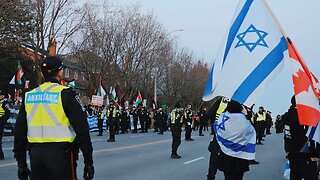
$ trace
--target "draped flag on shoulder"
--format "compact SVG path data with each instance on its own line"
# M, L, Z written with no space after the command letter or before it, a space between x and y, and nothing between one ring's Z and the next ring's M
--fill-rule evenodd
M263 0L241 0L237 10L226 40L224 49L220 57L217 58L214 66L218 66L218 68L212 68L207 84L204 95L203 100L210 100L214 97L219 95L227 97L251 107L257 96L263 92L267 85L277 74L281 69L283 65L283 61L287 55L286 51L288 48L287 42L271 13ZM212 77L215 73L219 73L219 79ZM214 80L218 80L215 84ZM213 72L216 70L220 72Z
M229 113L227 112L220 115L219 120L214 123L214 128L216 135L217 140L220 146L222 151L226 154L233 157L250 160L254 160L255 158L256 134L254 129L250 122L246 118L243 113Z
M294 90L299 120L301 125L306 125L315 127L318 123L320 119L320 108L319 101L320 95L318 86L319 82L317 78L311 73L301 57L297 51L297 50L290 39L288 39L289 45L289 54L290 58L292 73L292 78L294 86Z

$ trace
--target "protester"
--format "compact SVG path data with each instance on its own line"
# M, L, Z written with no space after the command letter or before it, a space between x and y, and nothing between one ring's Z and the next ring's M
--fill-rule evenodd
M289 161L290 167L290 180L318 180L317 161L319 157L320 149L319 144L310 139L306 138L306 134L308 127L299 124L298 111L297 113L295 95L291 99L291 105L288 111L283 115L282 114L282 119L285 124L285 128L284 139L285 147Z
M223 172L226 180L242 180L245 172L249 171L249 160L255 160L255 154L256 134L254 129L250 122L245 118L246 111L241 104L235 101L231 100L228 104L225 113L221 114L217 122L215 122L215 127L216 137L220 147L221 148L220 153L218 156L218 169Z

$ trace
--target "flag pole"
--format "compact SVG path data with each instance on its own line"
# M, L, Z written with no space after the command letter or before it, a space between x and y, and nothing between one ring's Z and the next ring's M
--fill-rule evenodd
M270 13L272 17L276 23L284 37L285 37L286 41L289 41L287 40L288 38L283 28L273 12L270 7L266 0L262 0L265 5L267 9Z

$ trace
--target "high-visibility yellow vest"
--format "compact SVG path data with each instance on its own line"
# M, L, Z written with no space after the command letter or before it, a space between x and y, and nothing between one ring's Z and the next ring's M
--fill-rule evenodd
M61 95L61 91L68 88L57 83L48 83L41 84L38 88L26 93L25 100L25 108L27 116L28 133L27 134L28 141L31 143L39 143L62 142L73 142L76 136L75 132L68 119L64 111L62 104Z
M0 103L0 117L1 117L5 115L5 111L2 107L2 103Z
M227 102L226 100L225 102L223 98L222 98L220 103L219 106L219 107L216 113L215 120L218 120L221 113L222 114L226 108L228 103Z
M265 121L266 119L266 112L263 112L263 114L260 114L259 112L257 113L257 117L256 121Z
M184 117L187 118L192 119L193 118L193 114L190 110L186 110L184 114Z
M104 119L105 114L104 111L101 111L100 117L98 118L103 119Z
M116 117L116 108L113 108L112 115L113 118ZM108 117L110 117L110 109L108 109L107 114Z
M254 123L254 113L253 112L249 112L252 114L251 118L250 122L251 120L251 123Z
M176 114L179 113L175 110L174 109L171 113L171 123L174 124L177 117ZM180 119L180 123L184 122L183 121L183 116L179 117Z

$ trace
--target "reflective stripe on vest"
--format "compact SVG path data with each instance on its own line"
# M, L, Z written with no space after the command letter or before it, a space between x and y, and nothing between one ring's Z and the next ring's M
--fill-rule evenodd
M187 120L187 118L192 119L193 118L193 114L190 110L186 110L184 114L184 116Z
M5 111L2 107L2 103L0 103L0 117L4 115L5 115Z
M228 103L224 102L224 101L222 98L221 101L219 105L219 107L216 113L215 120L218 120L221 113L222 114L226 108Z
M258 111L257 116L258 114L256 121L265 121L266 119L266 112L263 112L263 114L260 114Z
M174 109L171 113L171 123L174 124L176 119L176 115L177 111L175 110ZM181 116L180 119L180 123L184 122L183 121L183 116Z
M61 95L61 91L69 87L62 86L56 83L44 83L37 88L31 91L26 93L25 104L25 109L27 114L28 132L28 141L31 143L36 143L59 142L73 142L76 135L64 111L62 104Z
M112 117L112 118L116 117L116 108L113 108ZM110 109L108 109L107 114L108 117L110 117Z

